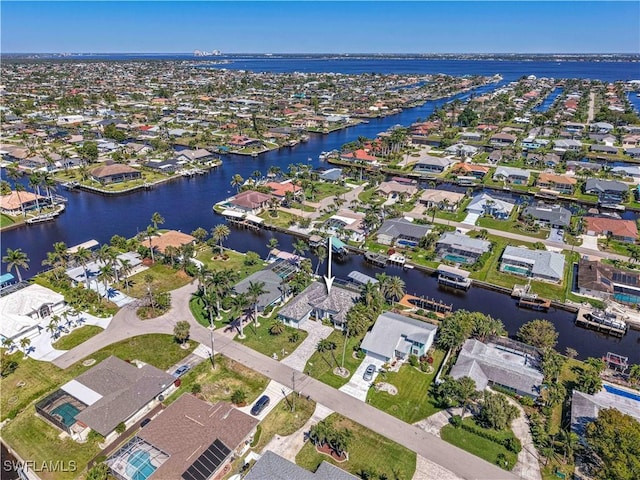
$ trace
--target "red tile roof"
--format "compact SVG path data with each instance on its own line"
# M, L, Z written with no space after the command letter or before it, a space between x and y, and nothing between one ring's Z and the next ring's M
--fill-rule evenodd
M627 220L599 217L585 217L586 226L586 230L595 232L597 234L605 234L610 231L613 236L632 238L638 239L638 230L635 222L631 220Z

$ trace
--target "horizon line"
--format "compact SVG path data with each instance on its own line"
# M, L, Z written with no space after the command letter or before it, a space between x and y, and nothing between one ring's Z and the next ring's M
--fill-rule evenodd
M380 55L417 55L421 56L430 55L589 55L600 56L615 55L640 56L639 52L227 52L209 56L252 55L336 55L340 56L357 55L379 56ZM94 51L50 51L8 52L0 52L0 55L40 55L44 54L51 55L107 55L111 54L128 55L193 55L195 50L199 49L185 52L164 52L104 51L100 52Z

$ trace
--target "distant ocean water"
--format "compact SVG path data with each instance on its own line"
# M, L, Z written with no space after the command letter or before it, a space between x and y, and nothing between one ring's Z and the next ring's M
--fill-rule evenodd
M440 73L459 76L464 75L490 75L499 74L509 81L517 79L524 75L534 75L538 77L598 79L607 82L620 80L624 81L640 79L640 62L581 61L465 60L392 57L378 58L370 57L322 56L263 56L234 55L211 57L195 57L190 54L101 54L61 58L68 61L78 60L85 61L121 61L144 60L190 61L203 67L278 73L291 72L331 72L347 74L377 73L388 74L435 74ZM215 61L224 61L229 63L219 64L211 64Z

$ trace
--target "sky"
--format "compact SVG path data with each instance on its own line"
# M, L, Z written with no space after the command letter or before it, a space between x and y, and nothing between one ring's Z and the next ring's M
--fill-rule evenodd
M225 53L640 53L640 2L527 1L513 2L456 1L446 2L291 1L277 2L144 1L140 2L114 1L91 2L79 1L54 1L38 2L2 0L0 4L0 52L8 53L189 53L195 50L219 50Z

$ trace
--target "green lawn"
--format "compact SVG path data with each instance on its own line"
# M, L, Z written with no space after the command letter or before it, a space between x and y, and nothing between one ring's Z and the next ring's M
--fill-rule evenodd
M373 388L368 391L367 402L376 407L411 424L423 419L442 409L436 406L435 400L430 394L430 387L444 357L444 352L436 350L434 354L433 373L427 374L407 364L403 365L398 372L393 372L378 375L375 382L386 382L398 387L398 394L393 396L385 392L378 392Z
M467 215L466 208L473 198L469 197L464 199L459 208L454 212L442 211L440 210L436 211L436 217L439 218L456 222L461 222ZM428 214L429 212L424 213Z
M376 196L376 187L372 187L364 190L358 195L358 199L365 205L370 205L374 203L380 203L378 198Z
M488 216L486 217L480 217L477 222L476 225L481 228L494 229L527 236L528 237L542 239L546 239L549 234L549 230L540 229L537 231L526 231L522 228L523 224L514 219L506 220L498 220Z
M294 215L290 213L279 210L277 217L272 217L270 212L266 211L262 212L259 216L264 219L267 224L283 228L289 228L293 224L297 223L300 218L300 215Z
M327 418L328 422L338 429L348 429L352 435L350 443L347 449L349 457L348 461L341 463L334 462L329 456L318 453L314 445L307 441L296 457L296 463L306 469L315 471L322 461L330 462L355 475L361 471L370 469L380 474L385 473L389 479L396 478L402 480L410 480L413 476L416 466L416 454L408 449L352 421L334 413Z
M180 386L164 403L169 404L176 400L184 393L191 392L194 384L198 383L201 387L200 397L210 402L223 401L230 401L233 392L239 389L243 390L247 396L247 403L252 403L264 389L268 382L268 378L236 362L218 354L215 359L216 368L213 372L211 364L208 360L201 363L182 377Z
M62 337L52 344L55 349L62 350L69 350L82 343L104 330L100 327L90 325L86 325L72 331L71 333Z
M304 425L314 412L316 405L314 401L308 400L303 396L295 396L295 398L290 394L287 398L281 401L265 418L260 424L260 432L259 436L252 447L254 451L260 452L264 447L275 435L286 436L291 435ZM292 413L289 402L293 402L295 409Z
M0 214L0 228L4 228L14 224L15 220L9 216L4 214Z
M517 461L517 455L509 451L501 445L471 432L447 424L440 432L442 439L456 446L493 464L498 464L497 459L498 455L502 453L506 457L507 465L501 464L499 466L507 470L511 470ZM474 423L472 418L465 418L464 423ZM513 434L510 430L506 435ZM505 432L497 432L502 435ZM493 429L489 431L496 433Z
M295 350L309 334L306 331L285 326L285 331L279 335L272 335L269 331L271 324L276 321L277 312L273 312L271 318L259 318L260 326L256 328L252 322L244 327L245 339L239 339L237 335L234 340L265 355L272 357L274 353L278 355L278 359L282 359ZM295 331L298 335L298 339L294 342L289 340L290 337Z
M131 283L129 292L124 291L129 295L136 298L143 298L147 293L147 285L144 280L146 275L150 275L154 278L151 287L154 292L167 292L181 287L193 281L194 279L181 270L177 270L169 265L165 265L160 263L157 263L148 269L129 277Z
M331 353L322 354L318 352L314 352L305 367L304 371L313 377L335 388L339 388L348 382L350 377L345 378L335 375L333 371L342 361L342 356L345 337L342 332L336 330L329 335L328 339L336 344L336 348L333 352L338 362L337 366ZM346 345L344 367L347 368L352 376L353 374L363 360L353 357L354 348L358 346L361 340L361 337L349 337Z
M232 250L226 249L224 251L228 258L224 260L217 258L218 248L215 248L213 252L210 249L206 248L197 253L196 258L204 263L210 268L215 271L225 269L238 273L239 281L254 273L263 269L265 264L264 262L259 262L254 265L245 265L246 254Z
M306 200L316 202L327 197L332 196L339 195L345 193L349 191L349 189L340 185L335 183L321 182L316 182L315 185L317 190L314 196L313 200L310 193L308 190L305 192L306 196Z

